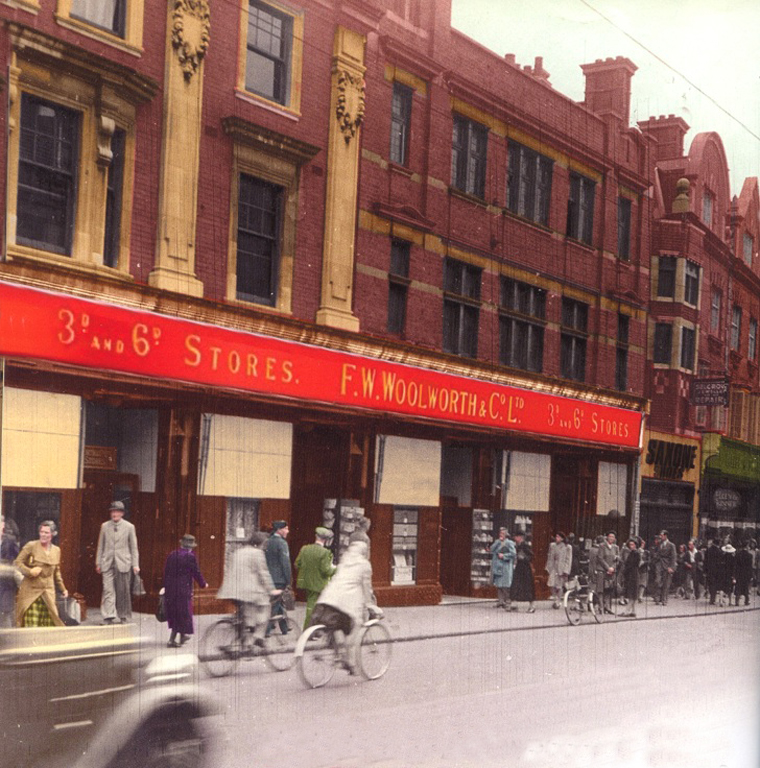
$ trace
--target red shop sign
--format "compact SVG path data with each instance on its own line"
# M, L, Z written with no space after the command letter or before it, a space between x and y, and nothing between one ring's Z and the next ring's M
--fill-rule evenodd
M640 447L642 416L641 412L582 401L374 359L264 336L0 282L0 355L54 361L97 370L108 370L278 396L454 422L633 448Z

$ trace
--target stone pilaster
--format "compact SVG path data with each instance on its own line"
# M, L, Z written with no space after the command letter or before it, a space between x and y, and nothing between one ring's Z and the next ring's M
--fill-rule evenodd
M359 321L352 311L352 298L358 189L360 128L364 115L364 36L339 26L336 31L333 56L329 138L327 168L327 196L326 201L321 298L316 320L321 324L355 331L359 329Z

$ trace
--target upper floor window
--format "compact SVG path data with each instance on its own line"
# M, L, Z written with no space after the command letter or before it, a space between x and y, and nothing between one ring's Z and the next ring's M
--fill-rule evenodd
M408 162L409 139L411 130L411 114L414 89L395 81L393 87L391 117L391 131L390 160L400 165L406 166Z
M246 89L260 96L286 106L289 102L290 88L291 57L293 38L293 17L281 12L266 3L250 0L248 18L247 49L245 83Z
M742 317L742 309L738 305L734 305L732 313L730 348L733 350L738 351L740 347L741 321Z
M568 201L567 226L567 235L590 245L592 243L595 189L595 181L576 173L570 172L570 191Z
M675 298L676 272L677 258L672 256L660 256L658 268L657 297Z
M588 315L588 305L578 301L562 297L562 323L560 357L560 373L565 378L581 381L585 380Z
M628 315L618 313L617 343L616 352L616 389L623 391L627 389L628 358L630 319Z
M446 259L444 271L443 344L444 351L468 357L477 357L477 348L482 269L453 259Z
M754 318L750 318L749 324L748 347L748 359L753 361L756 359L757 351L757 339L758 321Z
M722 293L718 288L713 287L711 293L711 304L710 327L710 331L715 334L719 331L721 323L721 315Z
M409 272L411 244L407 241L394 239L391 242L391 252L389 276L389 289L387 329L389 333L398 334L403 334L405 327L409 280Z
M743 257L747 265L751 267L754 249L754 237L749 233L743 233Z
M79 19L112 33L120 37L125 37L125 12L126 0L71 0L71 17Z
M659 322L655 324L654 338L653 361L656 364L660 364L671 365L672 337L672 324Z
M120 250L121 220L126 138L126 131L119 129L115 129L112 139L112 160L108 170L104 248L104 265L111 267L117 267Z
M507 189L507 209L533 221L548 225L553 164L551 160L528 148L510 141L509 150Z
M682 327L681 332L681 358L680 367L689 370L694 370L695 350L695 345L696 333L694 329L686 327Z
M484 125L477 123L459 115L454 115L453 122L452 155L452 185L459 190L484 199L485 193L486 163L488 130Z
M705 225L711 228L713 221L713 217L714 197L712 193L705 189L703 196L702 218Z
M70 256L76 207L79 113L24 93L21 100L21 112L18 181L16 241L21 244L43 249Z
M685 266L685 286L684 301L694 306L698 306L699 293L700 267L693 262L687 260Z
M283 189L276 185L241 173L238 206L237 255L237 297L258 303L274 306L276 302L280 250Z
M505 365L529 371L542 372L544 330L546 311L546 290L508 278L502 278L501 285L500 340L500 362Z
M618 255L621 259L630 260L631 222L631 216L632 204L630 199L620 196L618 199Z

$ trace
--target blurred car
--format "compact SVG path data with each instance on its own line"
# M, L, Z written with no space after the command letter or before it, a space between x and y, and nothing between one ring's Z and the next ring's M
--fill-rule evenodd
M18 768L197 768L206 765L213 743L212 717L219 712L214 700L194 683L198 673L196 657L191 654L148 646L138 638L132 625L11 629L0 631L0 765Z

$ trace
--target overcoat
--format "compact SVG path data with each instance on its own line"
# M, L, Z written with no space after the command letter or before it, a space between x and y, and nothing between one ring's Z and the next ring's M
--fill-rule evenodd
M332 564L332 554L330 550L316 543L312 543L302 547L296 559L295 564L298 573L297 586L311 592L321 592L337 569Z
M194 580L202 588L208 586L202 575L194 552L183 548L179 548L168 555L165 564L163 579L165 607L165 612L169 628L175 632L188 635L193 633L193 612L192 601Z
M274 532L267 541L265 558L273 583L277 589L282 589L291 584L292 578L289 547L285 538Z
M18 627L23 626L23 617L27 610L41 596L52 619L56 626L64 626L64 622L59 617L56 605L56 586L61 593L66 591L60 570L61 552L58 546L51 544L48 551L38 540L28 542L21 550L14 563L24 576L16 597L16 605L15 620ZM34 567L41 567L39 576L32 576L30 569Z
M514 564L516 557L516 551L514 543L509 539L502 540L498 539L490 546L491 558L491 567L492 583L498 588L510 588L512 584ZM499 558L499 554L503 554L503 558Z
M317 601L317 605L322 604L329 605L342 611L351 617L354 623L354 628L363 623L365 607L373 602L372 593L372 568L366 557L367 548L365 542L352 542L344 553L333 577L325 587Z
M555 542L550 544L547 560L546 569L548 576L547 585L550 587L559 587L564 586L564 579L561 578L561 574L569 575L572 567L572 549L570 545L565 542Z
M518 602L533 602L535 598L534 576L532 566L533 554L531 546L525 540L516 546L516 561L511 589L511 599Z
M249 545L243 545L233 556L230 568L225 574L222 585L217 594L218 598L254 604L260 606L270 604L270 593L275 589L267 564L264 552L260 549Z

